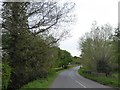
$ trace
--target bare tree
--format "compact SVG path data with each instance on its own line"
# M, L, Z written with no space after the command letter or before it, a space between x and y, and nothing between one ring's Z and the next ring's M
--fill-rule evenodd
M51 1L45 0L40 1L42 2L30 3L30 5L28 7L27 15L26 17L28 18L29 26L28 28L32 31L34 32L31 32L35 35L41 35L41 34L43 35L47 33L47 36L50 37L52 36L54 39L52 39L50 43L55 43L59 41L63 38L65 38L68 33L69 33L68 26L67 27L66 31L65 29L66 27L64 26L69 25L68 23L72 22L74 18L73 13L70 13L71 11L74 7L74 3L65 3L62 5L59 4L61 3L55 2L52 0Z
M71 12L73 9L75 5L75 4L71 2L67 2L63 4L62 4L58 2L56 2L52 0L42 0L38 2L10 2L13 3L21 3L21 6L19 8L19 13L18 13L22 19L20 20L19 21L19 26L23 26L23 24L21 20L24 20L24 24L25 22L27 26L26 26L30 32L34 35L42 35L42 36L47 34L48 38L50 36L51 38L51 35L54 39L54 40L52 39L50 43L55 43L59 41L64 38L66 38L69 32L69 28L68 28L69 23L72 23L74 19L74 13L71 13ZM3 24L2 27L8 30L7 26ZM7 11L13 13L9 10L7 10ZM13 7L11 6L9 5L9 7ZM11 3L9 2L8 2L9 4ZM45 35L44 39L46 37ZM18 8L17 6L16 8ZM23 15L24 14L26 15Z

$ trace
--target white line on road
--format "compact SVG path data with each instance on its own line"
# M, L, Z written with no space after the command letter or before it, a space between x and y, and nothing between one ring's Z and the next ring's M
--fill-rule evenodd
M74 88L80 88L78 86L73 83L72 84Z
M88 88L85 86L81 83L76 80L74 81L76 82L85 88Z

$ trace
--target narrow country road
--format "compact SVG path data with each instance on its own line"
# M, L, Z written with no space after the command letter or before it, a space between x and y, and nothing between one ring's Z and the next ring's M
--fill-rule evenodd
M109 88L110 90L110 87L103 85L100 84L91 80L85 78L79 75L77 72L79 68L79 66L72 68L68 70L66 70L60 73L58 77L55 79L50 88Z

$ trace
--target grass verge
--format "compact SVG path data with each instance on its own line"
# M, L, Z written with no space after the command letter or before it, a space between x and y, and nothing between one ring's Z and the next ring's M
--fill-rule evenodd
M107 85L114 88L118 88L118 77L110 77L109 75L109 77L97 75L93 74L89 74L83 73L84 71L84 69L79 69L79 71L78 71L80 75L84 77L95 81L100 83L104 85Z
M58 68L58 70L55 70L55 72L49 75L47 78L34 80L35 81L30 82L22 87L20 90L31 88L49 88L53 81L58 75L58 74L64 70L67 70L65 69ZM72 68L74 66L70 66L66 69Z
M38 79L28 83L29 84L24 85L20 90L30 88L49 88L49 87L53 81L57 76L60 72L55 72L53 73L46 78L42 79Z

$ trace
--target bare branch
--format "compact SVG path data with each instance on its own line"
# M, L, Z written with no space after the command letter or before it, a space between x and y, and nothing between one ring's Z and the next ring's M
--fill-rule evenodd
M58 20L58 18L56 18L56 21L51 25L45 29L41 29L37 32L33 34L36 35L40 33L44 32L49 29L56 24L57 24Z

